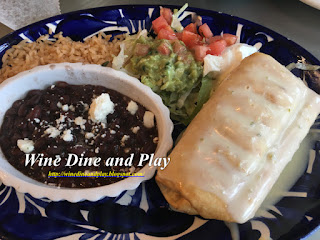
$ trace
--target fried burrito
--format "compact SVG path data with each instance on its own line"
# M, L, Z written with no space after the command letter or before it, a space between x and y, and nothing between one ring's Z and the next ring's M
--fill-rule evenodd
M256 53L246 58L221 82L208 101L190 124L180 140L170 155L171 163L163 170L158 170L156 180L162 192L169 203L175 210L194 215L200 215L205 218L243 223L252 218L285 167L292 158L320 111L320 96L305 86L303 82L270 56L260 53Z

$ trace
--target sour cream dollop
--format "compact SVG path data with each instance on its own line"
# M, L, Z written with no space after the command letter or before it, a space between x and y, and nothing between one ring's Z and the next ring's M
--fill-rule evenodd
M207 55L204 59L203 77L204 76L206 75L210 72L214 72L219 74L219 75L224 73L225 72L229 72L239 65L242 60L247 57L256 52L257 52L257 49L253 46L246 44L241 43L237 43L227 48L222 52L221 56Z

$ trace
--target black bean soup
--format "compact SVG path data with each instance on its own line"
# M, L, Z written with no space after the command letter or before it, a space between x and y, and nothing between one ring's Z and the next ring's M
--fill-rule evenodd
M30 90L24 99L15 101L12 106L6 113L0 131L0 147L11 165L26 175L40 182L60 187L87 188L110 184L123 179L116 177L48 177L49 171L64 172L93 172L98 171L107 172L111 171L118 172L138 172L142 167L137 167L141 153L151 154L155 152L158 140L158 133L153 113L145 109L142 105L119 93L101 86L87 85L70 85L65 82L58 82L44 90ZM59 166L39 166L38 159L34 165L25 166L26 160L26 153L34 153L55 159L58 155L61 159ZM98 157L102 159L99 166L81 166L77 164L71 167L65 166L70 153L85 157ZM132 166L106 166L105 160L110 157L120 157L127 158L134 154ZM99 104L105 99L109 101L109 109L103 109ZM110 99L114 105L110 106ZM102 115L105 110L106 116ZM96 100L95 105L92 103Z

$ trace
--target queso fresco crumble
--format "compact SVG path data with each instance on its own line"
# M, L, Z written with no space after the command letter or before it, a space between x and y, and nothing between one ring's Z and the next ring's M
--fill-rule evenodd
M141 153L151 154L155 152L158 140L158 134L154 114L150 111L146 110L142 105L119 93L101 86L85 85L70 85L65 82L58 82L44 90L30 90L24 99L15 101L10 109L6 112L0 132L0 145L7 159L13 166L26 175L40 182L55 186L80 188L95 187L110 184L122 179L120 178L48 178L48 171L69 171L74 172L83 171L95 171L136 172L140 170L138 164ZM81 166L75 165L71 167L65 167L69 153L87 157L100 157L102 161L110 157L120 157L127 158L134 154L133 167L117 166L110 167L103 164L97 166ZM45 157L51 157L55 159L57 155L62 158L59 166L40 166L36 163L25 166L27 153L35 153Z

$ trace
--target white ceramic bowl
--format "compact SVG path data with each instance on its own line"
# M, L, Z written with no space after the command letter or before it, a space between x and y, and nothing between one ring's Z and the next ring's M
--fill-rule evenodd
M65 81L71 84L84 84L101 85L119 92L129 97L143 105L155 114L158 129L159 141L157 149L155 153L155 157L165 157L167 153L172 147L172 139L171 134L173 129L173 125L170 119L168 108L163 105L161 98L157 95L148 87L144 85L137 79L130 76L125 73L109 68L91 64L73 63L62 63L36 67L33 69L19 74L3 82L0 86L0 124L2 124L4 114L12 105L15 100L23 98L29 90L36 89L44 89L57 81ZM72 202L76 202L84 200L96 201L106 196L113 197L117 196L125 190L130 190L136 188L143 181L150 179L155 173L156 167L149 167L147 163L139 172L145 172L144 177L130 177L113 184L99 187L82 189L62 188L47 185L36 181L26 176L14 168L6 159L1 150L0 153L0 179L6 185L14 187L18 192L28 193L37 198L41 198L45 197L54 201L65 200Z

